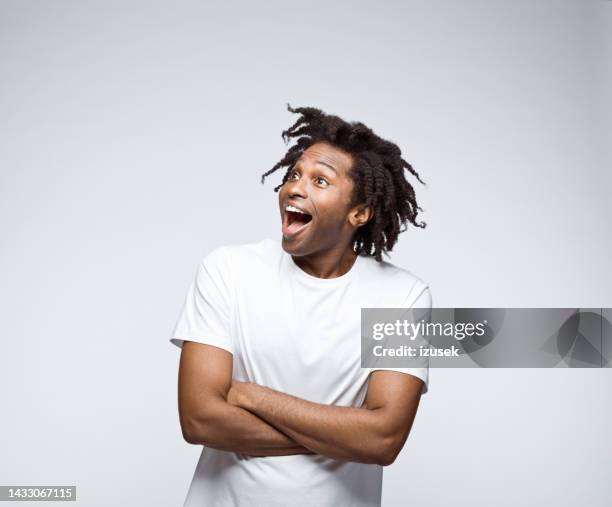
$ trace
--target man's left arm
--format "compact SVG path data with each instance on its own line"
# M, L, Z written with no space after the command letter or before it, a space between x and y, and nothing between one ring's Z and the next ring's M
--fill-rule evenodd
M419 404L423 383L417 376L394 371L376 370L371 373L365 402L362 407L347 407L321 404L309 401L253 383L234 381L228 394L228 402L248 410L313 452L339 460L378 464L384 466L391 464L400 452L410 432Z

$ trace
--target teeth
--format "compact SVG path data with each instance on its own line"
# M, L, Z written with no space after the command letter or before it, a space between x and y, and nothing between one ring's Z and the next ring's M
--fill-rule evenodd
M306 214L301 210L291 205L287 205L285 208L286 211L297 212L297 213Z

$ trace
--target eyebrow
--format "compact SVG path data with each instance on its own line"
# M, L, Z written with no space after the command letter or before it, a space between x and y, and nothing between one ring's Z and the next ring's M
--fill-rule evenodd
M331 165L321 160L314 161L316 162L314 163L317 164L323 165L334 171L337 175L338 173L338 171ZM301 164L301 160L299 160L293 165L296 166Z
M337 175L337 171L334 167L327 163L319 160L318 159L315 163L323 165L329 168L335 172Z

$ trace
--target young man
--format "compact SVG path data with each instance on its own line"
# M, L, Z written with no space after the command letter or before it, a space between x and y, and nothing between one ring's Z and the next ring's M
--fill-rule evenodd
M179 414L183 436L188 443L204 445L184 506L246 506L265 507L308 506L380 506L383 466L393 463L408 437L421 397L428 387L428 368L361 368L360 308L365 307L432 308L429 287L412 273L382 260L382 253L390 251L407 222L422 228L415 220L419 210L412 185L405 179L404 168L422 182L396 145L380 138L362 123L350 123L314 108L288 108L301 116L282 136L297 139L284 158L261 178L281 167L288 167L278 187L283 243L268 239L256 243L217 247L201 261L170 340L182 349L179 370Z

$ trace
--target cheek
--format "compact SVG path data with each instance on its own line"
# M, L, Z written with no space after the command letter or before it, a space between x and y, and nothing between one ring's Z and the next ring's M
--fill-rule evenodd
M315 201L313 199L313 204L317 211L317 215L320 226L331 229L338 229L345 223L348 210L347 203L345 201L344 196L338 193L332 194L331 192L322 199Z

